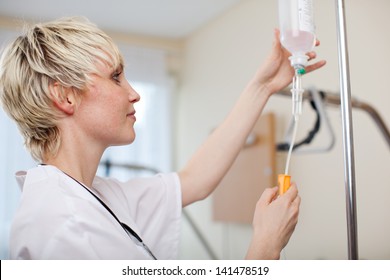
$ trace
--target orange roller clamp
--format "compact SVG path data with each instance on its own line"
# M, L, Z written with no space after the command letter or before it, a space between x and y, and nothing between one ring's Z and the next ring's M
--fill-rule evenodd
M284 194L288 189L289 189L290 185L291 176L289 175L283 174L279 174L278 176L279 194L280 195Z

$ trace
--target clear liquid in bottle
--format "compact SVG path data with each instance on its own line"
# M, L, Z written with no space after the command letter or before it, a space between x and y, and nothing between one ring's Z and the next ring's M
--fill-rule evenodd
M294 68L304 68L307 64L308 58L305 54L311 51L315 45L316 38L313 11L313 0L278 0L279 8L279 19L281 42L284 47L291 52L292 55L290 59L291 63Z

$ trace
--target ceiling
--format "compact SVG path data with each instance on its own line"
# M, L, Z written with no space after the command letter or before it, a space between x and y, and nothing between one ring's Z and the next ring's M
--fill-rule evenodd
M0 16L11 18L36 21L44 21L53 19L64 16L85 16L102 28L108 30L120 32L167 38L181 38L185 37L195 30L228 10L238 3L246 0L61 0L0 0Z

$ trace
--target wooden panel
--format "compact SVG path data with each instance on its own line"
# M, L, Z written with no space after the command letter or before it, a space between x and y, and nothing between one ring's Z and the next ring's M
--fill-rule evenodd
M275 147L274 126L274 115L270 113L260 117L253 130L255 141L252 145L243 148L233 165L216 190L213 195L213 218L217 221L245 223L252 223L255 206L262 192L267 188L275 185L275 157L276 151Z

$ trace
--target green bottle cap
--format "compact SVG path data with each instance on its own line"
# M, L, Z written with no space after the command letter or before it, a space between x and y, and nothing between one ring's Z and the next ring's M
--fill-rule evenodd
M305 69L304 68L300 68L298 69L297 70L297 74L302 75L306 73Z

